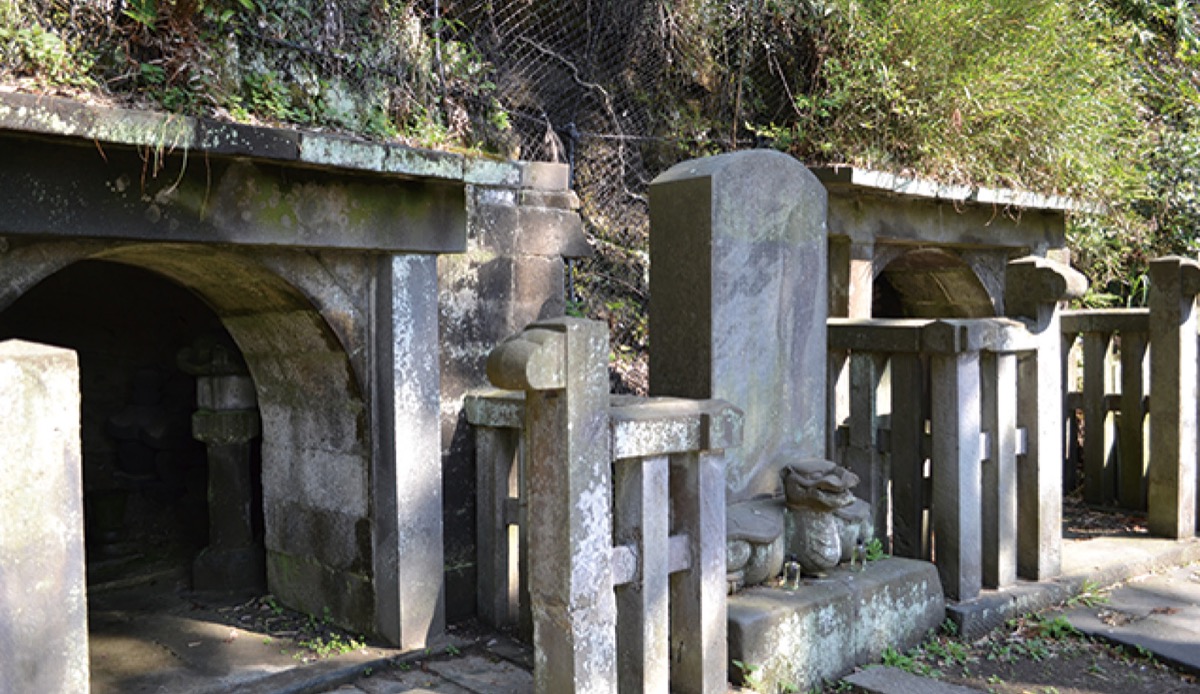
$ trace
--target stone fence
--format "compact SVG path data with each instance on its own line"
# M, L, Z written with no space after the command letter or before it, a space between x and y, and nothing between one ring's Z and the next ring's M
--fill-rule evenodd
M1072 445L1082 438L1082 446L1071 453L1082 457L1085 502L1147 511L1151 534L1174 538L1194 536L1197 516L1196 472L1197 444L1197 319L1194 300L1200 292L1200 263L1170 256L1151 262L1149 309L1066 311L1062 315L1064 351L1081 343L1068 361L1066 400ZM1080 438L1076 413L1081 413L1084 427ZM1068 472L1073 469L1075 457L1068 458Z
M495 625L532 624L537 691L726 692L725 513L724 451L741 443L742 413L723 401L617 397L608 394L606 325L568 318L536 324L499 346L489 359L488 372L493 384L510 390L471 395L466 402L468 420L475 426L478 493L478 605L481 618Z
M1038 475L1021 475L1021 469L1060 464L1058 456L1039 456L1030 445L1029 431L1037 426L1024 415L1037 412L1038 390L1021 381L1018 359L1036 359L1039 339L1020 321L1002 318L951 320L897 319L830 319L829 349L848 352L849 411L835 413L835 421L843 422L836 437L835 458L862 478L858 491L872 506L880 538L891 528L893 554L926 560L935 556L944 591L951 599L970 600L984 587L997 588L1013 584L1018 576L1036 578L1035 571L1022 566L1022 555L1058 555L1058 542L1042 543L1045 536L1061 537L1056 525L1052 533L1037 524L1059 521L1036 511L1053 491L1038 489Z

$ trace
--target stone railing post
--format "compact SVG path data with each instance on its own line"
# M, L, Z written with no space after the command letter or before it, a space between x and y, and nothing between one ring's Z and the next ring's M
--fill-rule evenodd
M197 409L192 418L193 437L206 444L208 465L209 544L196 558L193 565L193 583L196 590L254 590L263 588L265 581L265 551L255 534L251 442L260 435L261 427L254 384L243 365L227 346L202 337L196 344L181 351L177 359L180 368L196 377Z
M532 639L532 626L529 620L528 592L523 589L520 578L525 566L523 554L527 544L523 535L529 526L524 520L527 495L524 486L525 471L522 433L525 407L523 394L497 390L468 396L464 402L468 421L473 425L475 434L476 466L477 610L479 618L486 624L500 628L518 626L522 637Z
M1037 350L1022 355L1018 362L1018 395L1017 424L1028 433L1025 452L1017 462L1018 514L1022 520L1018 538L1018 575L1031 581L1056 577L1061 571L1062 463L1064 454L1063 383L1062 345L1059 302L1082 296L1088 283L1081 274L1065 265L1044 258L1028 257L1010 262L1007 268L1005 301L1009 315L1023 320L1036 338Z
M609 339L604 324L569 317L536 324L498 346L488 359L488 378L498 387L525 391L528 457L529 591L534 622L535 690L540 693L617 691L616 612L611 561L612 539L612 483L607 360Z
M1197 324L1196 297L1200 290L1200 262L1178 257L1167 257L1151 261L1150 273L1151 410L1150 414L1151 452L1148 468L1148 523L1151 534L1171 538L1193 537L1196 529L1197 445Z
M980 439L982 409L980 383L980 351L963 346L957 327L949 324L935 324L926 329L923 340L930 349L932 460L932 506L938 570L946 595L952 599L967 600L977 596L982 586L981 548L982 544L981 461L984 457Z

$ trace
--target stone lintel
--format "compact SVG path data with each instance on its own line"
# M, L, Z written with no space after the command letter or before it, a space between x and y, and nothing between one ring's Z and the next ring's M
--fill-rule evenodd
M721 400L694 400L671 398L647 398L613 395L609 411L614 459L651 456L732 448L740 444L744 416L739 409ZM517 429L524 425L525 400L522 392L495 389L473 393L465 398L464 405L468 422L476 426Z
M6 235L317 248L397 252L443 253L460 252L466 248L466 209L464 185L451 181L428 179L423 180L287 165L278 161L230 157L169 147L150 149L108 143L37 139L0 130L0 227Z
M1037 346L1035 338L1021 321L1003 318L969 319L853 319L831 318L828 322L829 348L871 352L951 354L972 351L1013 352L1034 350Z
M703 400L699 401L670 398L639 398L634 402L624 401L617 403L609 410L614 459L641 457L733 448L741 444L744 417L740 410L721 400Z
M1060 211L1037 209L1014 210L1000 206L963 204L937 199L907 196L873 194L829 188L829 237L844 237L858 243L973 248L1001 248L1020 253L1042 254L1065 245L1065 214Z

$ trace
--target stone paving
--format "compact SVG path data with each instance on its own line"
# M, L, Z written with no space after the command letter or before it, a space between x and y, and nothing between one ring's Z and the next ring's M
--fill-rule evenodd
M1089 606L1080 605L1065 614L1071 624L1088 635L1152 652L1162 660L1192 672L1200 672L1200 564L1196 563L1159 573L1136 578L1114 589L1106 603Z
M352 681L333 688L304 690L324 693L359 694L391 694L436 692L440 694L523 694L533 691L532 654L528 647L504 637L490 637L460 649L452 645L429 657L409 657L388 663L382 667L371 669Z

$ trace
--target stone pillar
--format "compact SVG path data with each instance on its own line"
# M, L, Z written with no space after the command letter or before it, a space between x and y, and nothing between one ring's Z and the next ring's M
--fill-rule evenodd
M1064 265L1044 258L1027 257L1008 263L1005 302L1007 314L1023 320L1035 336L1037 347L1034 352L1022 354L1018 361L1018 426L1025 430L1027 438L1026 452L1017 461L1018 515L1022 522L1018 531L1018 575L1029 580L1041 580L1057 576L1061 570L1062 466L1064 447L1063 359L1059 302L1082 296L1088 283L1080 273Z
M254 384L232 345L224 345L211 338L203 337L179 353L177 363L182 370L196 377L197 409L192 418L193 437L207 445L209 520L209 544L193 562L193 587L197 590L259 591L265 588L265 553L254 528L253 454L252 441L260 436L260 421Z
M849 288L847 304L847 317L868 319L872 317L873 303L873 290L875 255L875 246L873 241L860 242L852 240L849 251Z
M640 563L639 580L615 587L618 610L617 638L619 663L619 690L623 692L668 692L670 683L669 574L670 497L668 493L670 462L666 455L615 460L615 480L614 539L617 544L632 548ZM723 486L718 489L718 498L723 498Z
M611 560L612 544L612 485L606 325L570 317L536 324L497 347L488 360L488 376L498 387L526 391L526 423L528 455L529 590L534 621L535 689L539 694L566 692L616 692L617 685L616 607Z
M689 570L671 574L671 690L685 694L720 694L727 691L727 673L724 667L727 644L727 610L725 577L726 547L717 539L725 535L725 505L721 496L724 485L724 468L730 448L673 456L671 462L671 496L674 501L675 531L686 535L692 563ZM720 439L709 435L710 446ZM716 418L710 418L708 424L712 426Z
M1150 263L1150 348L1151 394L1150 427L1151 442L1148 475L1148 521L1150 532L1156 536L1174 538L1192 537L1196 531L1197 509L1197 322L1196 297L1200 290L1200 262L1178 257L1165 257Z
M1018 522L1017 468L1018 439L1017 424L1017 355L1010 353L985 352L981 357L981 383L984 430L989 433L982 471L982 575L984 587L1003 588L1016 582Z
M377 621L381 636L405 649L421 648L444 631L443 492L439 422L440 379L438 338L437 257L432 255L396 255L381 258L376 272L374 356L371 373L374 444L371 480L372 555Z
M89 686L88 645L81 470L79 373L75 354L68 350L17 341L0 342L0 438L0 612L0 690L8 692L86 692Z
M967 600L977 597L982 584L981 451L979 433L981 429L980 356L978 350L936 354L931 357L933 496L932 501L937 567L947 597L958 600Z
M689 161L674 166L651 183L651 315L650 394L725 400L744 410L747 419L743 447L728 454L725 495L732 502L779 491L780 475L773 453L784 448L795 451L798 459L826 458L826 366L827 269L826 190L813 174L793 158L777 152L754 150Z

